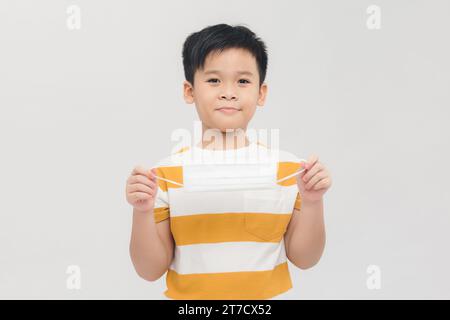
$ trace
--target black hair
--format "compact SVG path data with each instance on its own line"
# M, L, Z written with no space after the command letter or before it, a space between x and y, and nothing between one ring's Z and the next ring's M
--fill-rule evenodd
M248 50L255 58L257 63L259 73L260 85L265 81L268 59L266 45L256 34L246 27L241 25L231 26L227 24L216 24L205 28L197 32L190 34L186 39L183 46L182 54L185 77L193 86L194 82L194 75L197 69L203 69L206 58L210 52L221 52L226 49L233 48L240 48Z

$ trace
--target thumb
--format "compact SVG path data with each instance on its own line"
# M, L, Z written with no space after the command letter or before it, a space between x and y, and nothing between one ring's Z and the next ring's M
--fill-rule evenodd
M150 179L155 180L157 179L156 176L157 175L156 168L152 168L148 171L149 173L149 175Z
M298 175L297 179L298 185L299 187L303 188L304 184L303 178L304 176L307 172L307 164L304 160L303 162L302 160L300 170L302 170L302 172Z
M302 177L307 173L308 169L308 163L306 161L302 161L301 164L301 168L302 172L298 175L301 177Z

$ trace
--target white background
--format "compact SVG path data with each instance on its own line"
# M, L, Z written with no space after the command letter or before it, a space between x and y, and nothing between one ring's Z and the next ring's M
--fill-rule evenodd
M181 51L184 40L191 33L216 23L245 24L267 43L269 55L268 80L269 94L266 105L258 111L250 125L254 128L280 129L281 148L304 158L315 152L332 173L334 186L324 195L327 242L323 258L314 268L304 271L290 266L294 288L282 296L287 299L337 299L450 298L449 168L450 47L448 39L450 27L450 1L227 1L80 1L62 1L2 0L0 9L0 298L51 299L164 299L165 277L150 283L137 276L128 253L132 211L125 199L125 181L136 164L150 166L170 153L175 142L170 139L172 131L181 128L191 130L197 117L194 105L186 105L182 98L183 73ZM68 265L78 265L81 270L81 290L69 290L66 286ZM368 30L366 9L373 4L381 8L381 30ZM369 265L378 265L381 271L381 289L371 291L366 284ZM67 7L77 5L81 10L81 30L67 28Z

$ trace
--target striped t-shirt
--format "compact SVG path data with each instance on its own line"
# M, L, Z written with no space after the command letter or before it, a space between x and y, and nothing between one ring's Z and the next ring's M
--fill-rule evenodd
M158 179L158 190L154 208L155 221L159 222L169 218L171 230L175 243L173 260L166 274L167 290L163 293L168 297L174 299L269 299L292 288L285 249L284 236L294 208L300 210L301 200L296 181L296 176L278 183L281 187L274 189L210 191L188 192L183 186L183 161L179 161L172 155L158 162L156 166L157 176L175 182L174 183ZM231 154L243 154L251 148L270 150L262 144L252 143L248 146L236 149L218 150L203 149L196 146L182 148L177 154L188 157L195 155L226 157ZM301 165L296 156L279 149L277 159L277 180L287 176L299 170Z

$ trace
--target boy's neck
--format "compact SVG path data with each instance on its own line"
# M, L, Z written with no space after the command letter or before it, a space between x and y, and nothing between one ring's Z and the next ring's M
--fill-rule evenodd
M251 143L246 135L246 130L244 129L238 130L234 132L221 132L222 138L221 136L221 141L215 141L217 140L208 136L206 141L204 134L207 129L203 124L202 127L202 140L197 145L199 148L211 150L215 150L236 149L246 147Z

